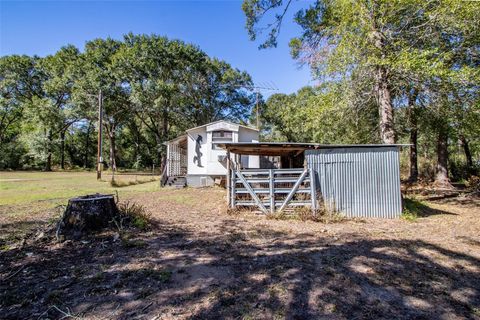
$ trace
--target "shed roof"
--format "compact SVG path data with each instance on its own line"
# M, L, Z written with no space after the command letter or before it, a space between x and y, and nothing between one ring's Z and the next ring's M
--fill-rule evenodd
M182 140L186 140L187 138L187 134L182 134L184 135L181 135L175 138L164 142L163 144L166 144L164 145L171 143L181 142Z
M186 130L186 132L190 131L204 127L219 123L223 122L228 124L245 128L251 130L255 131L259 131L259 129L245 125L235 123L225 120L220 120L216 121L202 125Z
M324 144L308 143L286 142L239 142L235 143L219 143L218 146L226 150L236 154L254 155L277 156L299 154L306 150L317 149L349 148L379 148L408 146L404 144Z
M189 132L194 130L223 122L224 123L231 125L241 127L250 130L259 132L259 129L252 127L246 125L238 124L225 120L219 120L217 121L216 121L199 126L192 128L186 130L185 133L173 139L164 142L163 144L165 145L171 143L176 143L180 141L181 141L187 137Z

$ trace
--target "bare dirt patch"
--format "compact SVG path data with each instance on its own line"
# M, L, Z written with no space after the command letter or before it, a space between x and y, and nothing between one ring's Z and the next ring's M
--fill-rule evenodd
M119 240L113 232L104 232L79 242L54 243L46 240L29 238L22 247L13 246L1 252L0 271L0 313L5 319L44 318L61 318L67 315L89 319L191 319L350 319L354 318L413 319L480 319L480 213L478 200L447 200L428 204L436 210L414 221L369 219L327 224L294 220L273 220L250 213L226 214L224 189L183 189L132 195L130 199L147 206L153 215L155 224L150 230L128 233Z

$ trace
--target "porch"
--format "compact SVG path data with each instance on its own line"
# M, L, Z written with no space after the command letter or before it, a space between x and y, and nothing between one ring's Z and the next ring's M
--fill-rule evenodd
M187 148L188 150L187 136L183 135L173 140L171 140L166 143L167 149L167 153L165 166L162 175L161 186L170 186L183 187L186 185L186 181L185 177L187 173Z

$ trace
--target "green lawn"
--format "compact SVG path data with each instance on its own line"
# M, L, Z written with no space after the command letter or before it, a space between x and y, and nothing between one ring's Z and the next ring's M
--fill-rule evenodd
M142 182L146 181L150 182L120 187L112 187L108 181L96 181L96 172L0 172L0 206L5 205L27 205L46 201L49 202L66 202L67 199L77 196L95 193L113 193L117 190L121 198L135 193L156 191L159 190L159 182L157 177L156 181L149 181L153 177L147 176L137 176L133 175L123 176L116 176L116 181L126 184L138 181ZM104 179L109 180L111 176L104 174Z

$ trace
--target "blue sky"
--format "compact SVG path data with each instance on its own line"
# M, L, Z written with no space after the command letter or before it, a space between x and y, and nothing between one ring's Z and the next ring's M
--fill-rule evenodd
M128 32L149 34L153 33L183 40L197 45L209 55L225 60L235 67L250 73L256 83L273 82L280 92L291 93L308 84L313 84L308 67L299 68L296 62L289 55L288 40L300 33L301 29L292 22L293 11L308 4L305 0L295 3L282 29L278 47L273 49L258 50L259 42L251 42L244 27L245 18L241 9L241 1L8 1L0 0L0 55L23 54L44 56L53 53L63 45L72 44L83 50L86 41L99 37L104 38L108 36L119 39ZM274 92L262 92L266 97Z

